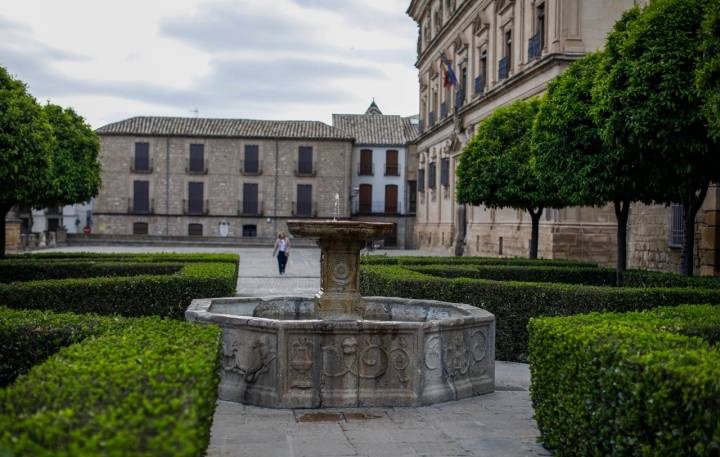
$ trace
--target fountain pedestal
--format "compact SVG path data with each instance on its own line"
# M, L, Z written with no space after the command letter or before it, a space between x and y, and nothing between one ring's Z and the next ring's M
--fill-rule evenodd
M326 320L352 320L363 319L365 312L365 306L359 291L359 268L360 252L363 241L383 238L392 233L392 224L345 221L335 221L331 223L324 221L287 221L288 230L293 236L316 238L321 251L321 288L317 295L318 300L317 317Z
M316 238L321 249L321 289L316 297L233 297L194 300L185 316L190 322L218 324L223 328L219 399L267 407L308 408L370 406L414 406L464 398L494 391L495 317L487 311L467 305L427 300L380 297L361 297L359 291L359 256L362 240L384 237L392 229L390 224L343 221L289 221L287 225L292 235Z

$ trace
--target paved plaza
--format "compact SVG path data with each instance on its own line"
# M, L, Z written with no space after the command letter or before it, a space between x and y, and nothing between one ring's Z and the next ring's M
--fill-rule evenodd
M219 401L212 427L208 457L315 457L346 456L370 457L465 456L490 457L547 456L552 454L535 442L539 434L535 423L528 390L530 378L528 366L524 364L496 362L496 389L494 393L463 400L424 407L300 410L275 410ZM71 251L116 252L228 252L241 255L237 294L242 295L311 295L319 289L319 250L310 248L292 249L286 275L280 277L271 248L241 248L237 249L173 247L70 247L55 250ZM426 255L416 251L384 251L389 255L405 254Z

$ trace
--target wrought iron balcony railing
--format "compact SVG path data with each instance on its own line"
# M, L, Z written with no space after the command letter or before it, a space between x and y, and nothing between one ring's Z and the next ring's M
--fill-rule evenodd
M399 165L395 164L394 165L390 164L386 164L385 168L385 172L384 175L387 176L400 176L400 170Z
M431 111L429 114L428 124L430 128L434 127L435 123L435 113Z
M257 217L262 217L264 213L264 202L256 200L239 200L238 203L238 215L242 216Z
M300 177L315 177L317 172L316 166L316 162L295 162L295 176Z
M204 175L208 173L208 167L206 158L202 162L198 161L191 161L190 159L186 159L186 167L185 169L187 174L194 175Z
M542 52L542 47L541 32L537 32L536 34L531 37L528 41L528 60L532 60L540 57Z
M440 108L440 115L441 119L442 119L446 118L448 113L447 104L446 102L442 102Z
M130 166L130 172L136 174L151 174L153 171L153 161L150 157L147 162L144 164L136 160L132 160Z
M504 57L499 61L498 76L499 80L503 80L508 78L509 76L510 66L510 62L509 57Z
M201 216L209 214L209 204L208 200L183 200L183 214L188 215Z
M292 202L292 211L291 213L293 217L317 217L317 210L315 202Z
M154 214L154 199L138 199L128 198L128 214L134 214L138 215L147 214Z
M360 162L358 166L358 176L374 176L375 172L375 164L373 163L366 163Z
M486 79L484 74L480 74L475 78L474 83L474 90L476 95L481 95L484 93L485 89L486 82L485 79Z
M240 163L240 174L247 176L257 176L263 174L263 164L262 160L250 161L242 160Z

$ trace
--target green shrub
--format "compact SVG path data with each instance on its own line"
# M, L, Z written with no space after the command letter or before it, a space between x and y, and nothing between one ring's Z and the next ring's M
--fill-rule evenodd
M496 316L496 356L499 360L528 361L528 340L527 325L530 317L568 315L596 311L629 311L653 308L658 306L691 303L720 303L720 289L686 288L619 288L549 283L533 283L460 278L439 278L406 269L400 266L365 266L361 270L361 293L366 296L393 296L409 298L428 299L470 304L487 310Z
M122 325L124 319L98 316L89 314L82 315L66 313L61 314L39 311L16 310L0 307L0 387L7 385L13 381L19 374L26 372L33 366L56 352L61 348L80 341L92 335L100 334L112 326Z
M102 277L117 276L150 275L165 275L175 273L182 268L183 264L175 263L119 262L103 262L89 261L85 262L71 261L0 261L0 283L7 283L19 281L27 281L53 279Z
M614 269L567 266L545 266L487 265L405 265L407 269L437 277L450 278L468 278L504 281L537 282L544 282L606 286L614 287L616 283L616 273ZM627 270L625 274L625 287L687 287L720 288L720 278L712 277L690 277L669 273L635 270Z
M33 281L0 284L0 305L21 309L37 309L86 313L115 314L126 316L143 316L154 315L172 317L182 319L185 310L194 298L231 296L235 294L237 277L237 264L225 263L188 263L177 273L169 275L149 275Z
M36 366L7 388L0 390L0 454L37 457L64 456L204 456L207 447L218 385L218 354L221 329L213 327L156 318L126 319L125 325L112 328L99 335L62 349L43 363Z
M622 456L635 455L658 456L680 455L717 456L720 450L720 352L715 345L720 327L720 307L704 305L661 308L647 312L591 314L560 318L537 318L530 321L531 396L543 442L559 456Z
M518 258L490 257L445 257L423 256L362 256L361 263L365 265L401 265L405 266L414 265L502 265L525 266L546 266L569 267L581 267L590 268L597 267L597 264L585 262L561 259L536 259Z

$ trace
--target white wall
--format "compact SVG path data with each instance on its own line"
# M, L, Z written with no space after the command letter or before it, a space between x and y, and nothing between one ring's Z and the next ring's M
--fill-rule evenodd
M352 176L353 198L353 209L356 210L359 200L359 195L354 191L362 184L368 184L372 185L372 212L381 213L385 211L385 186L391 184L398 185L398 214L405 214L406 188L406 156L407 152L405 147L383 147L357 146L353 149ZM374 176L358 176L360 161L360 150L369 149L373 151L373 158ZM386 150L398 150L398 158L399 176L385 176Z

